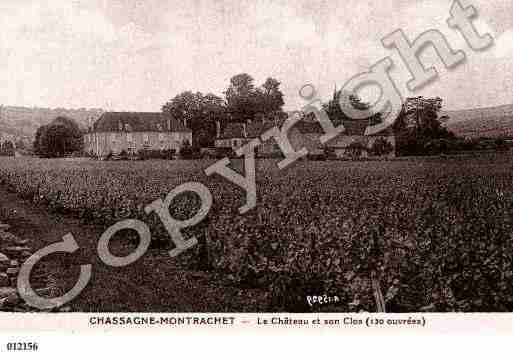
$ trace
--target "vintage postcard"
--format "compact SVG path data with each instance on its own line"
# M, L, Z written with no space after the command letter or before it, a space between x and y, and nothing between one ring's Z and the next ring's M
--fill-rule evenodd
M513 333L513 23L513 3L500 0L193 0L0 0L0 8L0 264L0 331L11 339L0 340L2 353L38 352L43 344L38 339L22 340L24 331L55 331L65 333L192 332L299 331L355 334L417 332Z

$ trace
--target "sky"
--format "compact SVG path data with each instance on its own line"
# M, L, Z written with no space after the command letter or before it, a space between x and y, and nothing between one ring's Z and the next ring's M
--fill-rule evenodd
M308 83L314 85L321 100L329 99L335 87L340 87L353 76L364 71L387 55L396 63L391 75L404 96L418 95L443 97L446 109L459 109L500 105L513 103L513 2L509 0L461 0L464 5L474 4L480 16L474 22L481 33L490 33L495 39L494 47L482 52L473 52L466 44L461 35L445 24L453 0L180 0L0 0L0 77L0 103L11 106L84 108L100 108L119 111L159 111L164 103L180 92L188 90L214 93L221 96L233 75L244 72L253 76L258 86L270 76L280 80L287 110L298 109L307 104L299 95L300 88ZM405 85L410 75L395 51L382 47L380 39L397 29L402 29L411 40L426 30L437 29L446 35L453 48L465 51L468 61L454 69L447 70L435 59L432 50L425 51L423 59L438 66L440 78L416 93L408 92ZM373 92L361 93L367 101L373 102Z

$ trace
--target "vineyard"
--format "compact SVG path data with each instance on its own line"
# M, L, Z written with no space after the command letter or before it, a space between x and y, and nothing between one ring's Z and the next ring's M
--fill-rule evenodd
M143 207L163 197L175 187L188 181L198 181L208 186L214 197L214 205L205 221L185 233L198 235L201 244L175 259L188 268L213 272L231 280L233 286L262 289L267 292L269 311L377 311L376 293L382 293L385 310L398 312L427 311L513 311L513 252L512 245L513 175L511 158L505 157L377 162L318 162L300 161L289 169L280 171L272 160L262 160L257 163L258 207L242 216L237 210L245 202L245 193L238 187L220 177L208 177L202 172L211 162L205 161L105 162L26 159L0 159L0 184L23 198L65 215L74 216L85 222L109 226L122 219L139 218L150 225L155 247L169 244L169 236L156 215L146 215ZM176 218L192 216L200 203L195 196L184 195L174 200L170 210ZM312 295L337 296L341 301L327 306L309 307L305 298Z

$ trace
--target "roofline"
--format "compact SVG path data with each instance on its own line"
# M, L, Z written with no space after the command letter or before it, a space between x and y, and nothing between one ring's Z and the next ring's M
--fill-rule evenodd
M101 115L108 114L155 114L166 115L166 113L162 112L141 111L133 112L135 111L106 111L101 113L103 114Z
M254 136L240 137L236 136L238 137L216 137L215 140L225 140L242 139L255 139L261 137L259 136Z
M119 130L107 131L97 131L93 130L86 133L192 133L192 129L187 129L187 131L180 130L176 131L165 130L159 131L157 130L139 131L140 130L134 131L121 130L117 129Z
M106 111L101 114L94 122L91 126L88 126L86 133L146 133L185 133L192 133L192 129L184 125L186 130L181 130L171 131L167 129L160 130L142 131L128 131L124 128L121 130L117 129L113 131L97 131L95 128L97 124L107 116L112 115L122 115L143 116L145 115L160 116L162 120L170 120L170 119L178 121L175 117L170 114L167 114L163 112L144 112L122 111Z

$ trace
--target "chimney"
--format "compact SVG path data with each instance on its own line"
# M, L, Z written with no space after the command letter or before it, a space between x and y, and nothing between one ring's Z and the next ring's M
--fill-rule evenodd
M216 138L220 138L221 136L221 126L220 121L216 121Z

